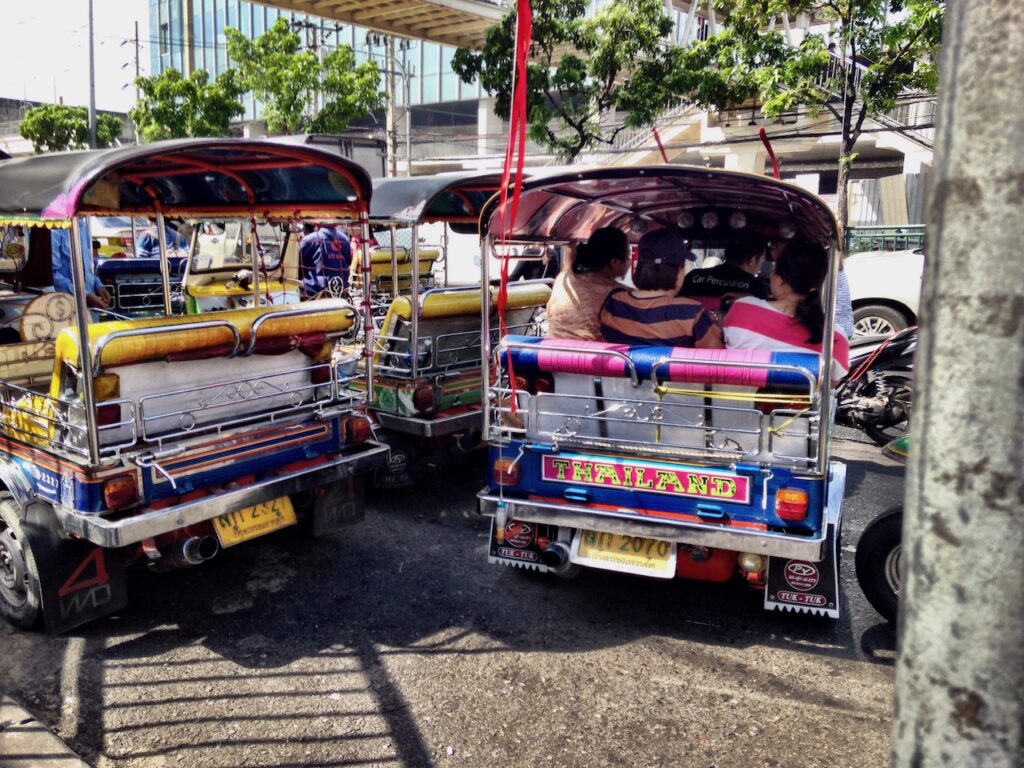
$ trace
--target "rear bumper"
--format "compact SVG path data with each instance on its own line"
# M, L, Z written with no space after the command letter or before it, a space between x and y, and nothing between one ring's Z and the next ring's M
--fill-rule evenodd
M826 555L828 523L839 525L845 482L845 465L834 461L830 467L830 478L825 521L819 534L812 537L797 536L775 532L751 530L691 522L667 522L639 517L631 510L597 510L584 505L501 498L488 488L477 494L481 514L502 518L626 535L640 536L711 548L754 553L773 557L820 562Z
M371 471L387 463L388 446L369 441L354 452L336 456L328 463L275 477L267 478L251 485L222 491L199 499L163 509L154 510L115 520L106 519L97 515L81 515L60 505L55 508L62 535L79 537L101 547L116 548L136 543L149 538L213 519L221 515L273 499L307 490Z
M430 419L397 415L380 411L374 411L374 416L381 426L387 429L407 434L429 438L482 429L483 418L480 409L467 412Z

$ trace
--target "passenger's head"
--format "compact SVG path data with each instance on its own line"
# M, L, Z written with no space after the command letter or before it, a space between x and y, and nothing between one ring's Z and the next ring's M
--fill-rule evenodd
M695 261L695 256L686 244L685 238L680 230L674 226L647 232L640 240L638 246L638 260L634 275L634 283L639 290L668 290L677 291L681 288L685 275L687 261Z
M795 318L811 332L808 342L816 344L822 341L824 325L824 312L821 300L821 293L824 281L828 273L828 252L821 244L798 237L790 241L777 257L771 279L772 295L780 299L780 293L787 293L799 300Z
M625 275L629 267L629 244L625 233L614 227L603 227L593 232L587 242L577 244L572 268L575 273L599 272L605 269L618 278Z
M748 235L726 244L724 256L725 261L751 274L757 275L764 261L767 245L766 241L755 236Z

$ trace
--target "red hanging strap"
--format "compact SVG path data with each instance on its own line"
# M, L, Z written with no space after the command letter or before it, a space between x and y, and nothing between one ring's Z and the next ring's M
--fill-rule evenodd
M502 248L500 279L497 301L499 328L502 336L508 335L508 331L505 318L508 294L509 263L504 246L508 235L516 220L521 193L523 173L525 163L527 110L526 103L528 80L527 65L532 36L532 11L528 0L517 0L516 41L513 64L514 86L510 114L510 125L500 192L499 229ZM511 402L510 407L512 414L516 413L515 375L509 359L509 373ZM516 170L514 182L512 178L512 162L515 154ZM511 181L513 185L512 199L508 200L508 189ZM489 286L484 286L483 290L489 290Z
M772 165L774 179L781 179L779 165L775 154L768 138L765 128L763 126L759 128L759 136L767 151Z

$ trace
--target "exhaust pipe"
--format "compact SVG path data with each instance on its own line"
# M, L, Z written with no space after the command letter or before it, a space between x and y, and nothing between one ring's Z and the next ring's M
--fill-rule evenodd
M540 554L541 563L550 569L553 573L561 573L569 569L571 565L569 551L565 544L559 541L552 541Z
M194 536L184 540L177 544L170 554L170 559L176 567L183 568L199 565L217 555L220 547L218 540L213 536Z

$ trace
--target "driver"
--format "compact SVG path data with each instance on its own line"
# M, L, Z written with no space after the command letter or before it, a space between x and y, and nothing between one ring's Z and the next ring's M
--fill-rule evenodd
M301 292L302 299L311 299L326 291L335 296L339 295L348 288L349 271L352 260L351 244L348 237L335 226L329 223L323 222L316 226L309 224L304 225L306 233L299 245Z

